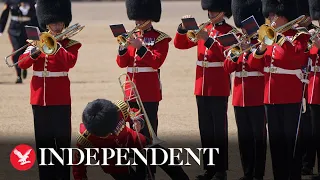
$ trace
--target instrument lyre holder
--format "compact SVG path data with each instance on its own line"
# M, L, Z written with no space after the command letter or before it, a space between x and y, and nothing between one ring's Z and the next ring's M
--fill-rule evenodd
M140 97L140 95L134 82L132 81L127 73L124 73L120 75L118 79L124 96L124 100L128 105L128 111L131 118L131 119L135 119L136 116L142 115L144 119L148 129L151 139L152 143L146 147L151 147L159 144L164 142L164 141L159 139L153 129L146 111L144 107L143 103ZM133 112L129 102L136 102L138 106L138 110L137 112Z

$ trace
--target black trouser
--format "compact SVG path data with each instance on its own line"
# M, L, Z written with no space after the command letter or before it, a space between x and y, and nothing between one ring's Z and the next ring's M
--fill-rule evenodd
M158 112L159 102L143 102L143 105L145 109L153 129L157 136L158 122ZM150 133L146 123L145 122L145 127L139 132L148 138L151 139ZM143 172L147 173L147 168L146 170L145 166L137 166L137 172ZM138 107L137 103L133 102L130 102L130 107L138 108ZM153 173L156 173L156 166L151 166L151 168L150 168Z
M13 47L14 51L15 51L23 46L27 44L26 41L26 40L25 36L14 36L9 34L9 38ZM14 63L18 62L19 56L23 54L25 50L25 49L18 52L14 55L13 54L12 59ZM21 77L21 70L19 66L18 67L18 63L15 67L16 71L18 77Z
M269 133L270 149L272 161L274 180L301 180L301 167L302 163L301 148L300 138L296 139L299 117L301 106L300 102L295 104L286 104L266 105L266 113L268 121L268 129ZM294 148L296 145L295 152L294 154Z
M302 160L303 167L305 167L311 169L314 167L315 163L315 159L316 153L312 139L312 123L311 116L310 107L307 103L306 112L302 114L301 127L301 138L303 161Z
M320 174L320 105L315 105L311 104L310 106L312 122L312 127L313 137L314 141L313 141L317 156L318 164L318 174Z
M228 97L210 96L196 96L197 105L198 109L198 117L200 133L201 138L202 148L219 148L219 153L214 158L215 166L208 166L209 162L209 154L205 153L203 156L204 169L209 171L220 172L225 172L228 168L228 130L227 115L228 101Z
M59 106L34 106L33 104L34 125L38 164L40 164L41 160L40 152L39 148L54 148L62 158L62 153L59 148L71 148L71 105ZM54 166L38 166L39 170L39 176L40 180L57 180L55 179L64 180L70 180L70 166L64 165L66 166L61 165L57 159L52 156L53 160ZM46 165L50 163L50 153L48 151L45 153ZM64 153L65 165L69 158L68 153Z
M129 167L130 171L129 169L129 174L122 173L116 174L109 174L116 180L130 180L137 179L136 176L137 176L133 168L131 167Z
M262 106L242 107L234 106L236 120L238 129L238 139L242 165L245 177L263 178L265 170L266 156L266 128L265 113L265 109L263 105Z
M169 166L170 161L169 159L163 164L158 166L173 180L189 180L189 178L187 174L186 174L181 166ZM156 154L156 163L159 164L163 163L164 157L164 155L161 150L157 150L155 154ZM145 180L145 173L137 170L134 180ZM166 154L170 154L169 150L165 148L160 145L156 145L151 148L163 149L168 153ZM139 166L143 166L147 169L146 165L137 157L137 163L139 164L138 168ZM152 156L148 157L148 164L151 164L152 158L149 158ZM176 157L174 160L174 164L179 164L179 163ZM149 152L152 152L149 149L147 153L152 154Z

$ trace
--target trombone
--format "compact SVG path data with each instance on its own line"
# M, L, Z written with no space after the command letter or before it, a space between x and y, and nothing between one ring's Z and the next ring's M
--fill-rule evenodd
M313 24L311 25L314 30L315 28L315 32L311 34L311 36L308 42L308 49L310 50L312 47L316 38L319 36L320 31L320 27Z
M127 48L129 44L128 42L128 38L130 38L139 28L143 27L149 23L151 21L145 21L144 23L140 25L141 24L136 25L136 27L132 30L126 34L125 35L121 35L117 36L117 41L120 45L121 46L125 48Z
M198 40L197 38L197 34L201 31L208 25L212 23L212 21L216 21L214 20L221 18L222 15L223 17L223 13L219 13L217 16L212 19L209 19L205 22L200 25L198 29L194 30L189 30L187 33L187 37L188 37L190 41L195 42L199 41Z
M267 24L263 24L256 33L249 37L259 36L258 37L258 43L254 44L248 48L244 50L242 50L240 46L247 37L247 35L244 35L244 36L238 44L233 45L229 48L224 51L225 58L230 49L233 55L229 58L235 58L239 57L242 53L248 51L262 43L263 43L270 46L277 42L277 38L276 34L278 33L282 34L281 33L286 31L293 27L294 25L304 20L305 20L305 15L302 15L297 18L277 28L273 28L272 26Z
M151 147L158 144L159 144L165 141L163 141L158 138L152 127L149 119L141 99L140 96L140 95L134 82L132 81L127 73L123 73L125 74L121 74L118 79L123 93L125 102L128 104L128 111L131 118L133 119L139 115L143 115L144 118L147 125L148 130L151 137L152 143L152 144L147 146L147 147ZM132 111L129 102L133 100L135 100L138 106L138 111L136 112ZM122 77L125 77L125 80L123 80L124 78ZM129 91L129 93L126 92Z
M24 46L15 51L9 55L5 57L5 61L8 67L12 67L16 66L19 62L21 62L25 60L30 57L28 56L20 60L13 64L9 64L8 59L10 57L16 54L20 51L25 49L26 48L31 45L37 47L37 49L34 53L30 54L30 56L35 54L41 52L47 55L51 55L55 53L56 52L58 48L57 41L60 41L64 39L69 38L75 35L81 31L85 26L78 25L80 24L78 23L75 24L65 29L61 34L54 36L52 35L48 32L44 32L40 34L39 40L28 41L28 43Z
M250 36L248 36L248 35L244 33L244 35L240 38L240 42L231 46L223 52L225 57L227 57L233 60L234 58L238 58L242 53L247 51L253 48L255 46L250 46L250 47L244 50L242 49L241 44L245 43L250 45L251 41L250 39L256 35L254 34ZM228 55L229 51L230 53L228 57Z

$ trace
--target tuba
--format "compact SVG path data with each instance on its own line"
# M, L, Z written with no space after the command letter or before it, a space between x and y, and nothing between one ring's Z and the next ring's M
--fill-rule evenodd
M141 99L138 91L135 84L130 78L127 73L123 73L125 74L121 74L118 79L123 93L125 102L128 104L128 111L131 118L133 119L137 116L139 115L143 115L144 118L149 132L151 137L152 142L151 145L146 146L148 147L152 147L153 146L161 143L165 141L160 140L155 133L152 127L149 119ZM138 110L137 112L133 112L131 109L129 102L133 100L135 100L138 106ZM126 94L127 89L128 90L130 91L129 95ZM125 78L125 80L122 79Z
M139 28L143 27L149 23L151 21L145 21L143 24L139 25L140 24L136 25L136 27L125 35L121 35L117 36L117 41L119 44L121 46L126 48L129 44L128 43L128 38L130 38Z
M188 37L190 41L195 42L197 42L198 41L197 36L197 34L201 31L208 25L212 23L212 21L214 21L216 19L222 18L220 17L223 16L223 13L219 13L214 19L210 19L200 25L198 29L194 30L189 30L187 33L187 37Z
M20 51L25 49L26 48L31 45L36 47L37 51L31 54L30 55L30 56L37 53L41 52L47 55L50 55L55 54L58 49L57 41L60 41L73 36L81 31L85 26L82 26L77 23L65 29L61 34L54 36L49 33L50 32L45 32L41 33L41 34L38 41L29 41L28 39L28 43L24 46L15 51L9 55L5 57L5 61L8 66L9 67L13 67L17 65L18 63L23 61L27 59L29 57L26 57L13 64L9 64L8 59L10 57L16 54Z

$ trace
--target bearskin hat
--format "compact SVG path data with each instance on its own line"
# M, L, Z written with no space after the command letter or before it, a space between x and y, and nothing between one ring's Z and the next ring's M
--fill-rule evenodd
M298 16L298 9L296 0L262 0L262 11L264 16L267 17L269 16L269 13L274 13L279 16L283 16L287 18L289 22L290 21L296 19Z
M235 24L239 29L241 26L241 22L249 17L253 15L255 18L259 26L260 26L265 23L265 19L262 13L262 5L261 0L232 0L232 4L231 8Z
M297 0L298 6L298 11L299 15L304 15L308 16L310 15L309 6L308 0Z
M119 121L119 111L118 113L119 108L115 104L108 100L102 99L97 99L87 104L82 114L82 121L88 132L93 134L97 136L103 137L110 133L112 133L116 128Z
M320 0L309 0L309 3L310 15L313 20L320 20Z
M37 0L36 12L39 24L42 29L46 29L46 25L56 22L64 22L67 28L72 20L71 0Z
M225 12L225 16L228 18L230 18L232 16L231 7L231 0L201 0L201 5L203 10L206 10L214 12Z
M159 22L161 18L162 9L161 4L161 0L126 0L125 4L126 2L127 15L130 21L131 20L151 20L155 22Z

